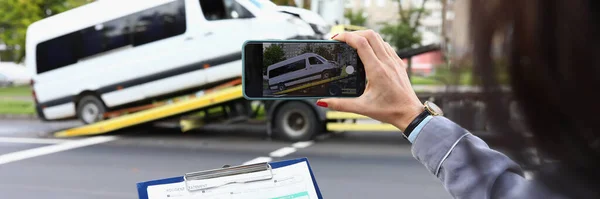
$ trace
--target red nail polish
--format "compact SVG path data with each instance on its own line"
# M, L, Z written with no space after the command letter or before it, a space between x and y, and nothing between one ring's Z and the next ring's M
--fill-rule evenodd
M331 39L332 39L339 35L339 33L336 34L331 37Z
M324 107L327 108L328 106L329 105L325 102L319 101L315 104L318 106Z

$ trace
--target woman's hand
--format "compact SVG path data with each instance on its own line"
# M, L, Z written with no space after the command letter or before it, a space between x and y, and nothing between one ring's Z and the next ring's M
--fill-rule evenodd
M389 123L404 131L413 119L424 110L422 104L417 97L410 83L406 70L406 66L387 42L383 41L379 34L371 30L346 32L333 37L337 41L345 42L357 50L358 54L364 65L368 82L364 92L359 98L338 98L322 99L317 102L317 105L339 111L350 112L364 115L383 122Z

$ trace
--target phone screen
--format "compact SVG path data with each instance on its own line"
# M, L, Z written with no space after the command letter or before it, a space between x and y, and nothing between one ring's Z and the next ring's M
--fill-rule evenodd
M345 43L334 41L248 41L244 47L244 93L247 98L309 98L332 97L358 97L363 93L365 86L365 75L364 68L355 49Z

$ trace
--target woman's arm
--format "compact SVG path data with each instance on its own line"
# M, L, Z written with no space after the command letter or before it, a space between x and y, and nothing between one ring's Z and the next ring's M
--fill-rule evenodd
M472 198L476 199L487 198L551 198L549 192L524 178L522 169L516 163L500 152L490 149L486 143L458 125L442 116L435 116L425 124L413 142L412 152L415 158L423 164L433 174L442 181L444 186L454 198Z
M414 142L412 149L413 154L427 169L442 181L446 189L456 198L548 198L549 192L535 185L524 178L521 168L506 156L489 148L486 143L451 121L441 116L434 116L433 118L418 126L409 137L410 142ZM414 118L424 110L412 87L406 71L407 67L389 44L382 40L381 36L371 30L347 32L336 35L334 39L347 43L356 49L364 65L368 82L364 93L359 98L336 98L322 99L316 104L335 110L361 114L383 122L390 123L403 132Z

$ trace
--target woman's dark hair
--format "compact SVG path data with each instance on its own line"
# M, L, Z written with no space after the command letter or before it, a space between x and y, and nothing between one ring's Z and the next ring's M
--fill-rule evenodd
M470 0L471 15L470 19L474 70L483 87L488 115L495 128L494 132L502 138L502 144L509 148L519 150L532 147L555 163L545 163L537 172L536 179L543 183L550 189L574 198L600 198L600 190L597 183L600 179L600 115L600 104L599 100L600 82L600 0ZM508 103L502 100L501 85L497 76L499 72L492 49L494 36L500 34L505 38L507 46L505 53L506 68L509 74L512 96L517 103L524 120L527 131L519 130L514 124L508 123ZM515 159L520 162L528 158L521 156Z

